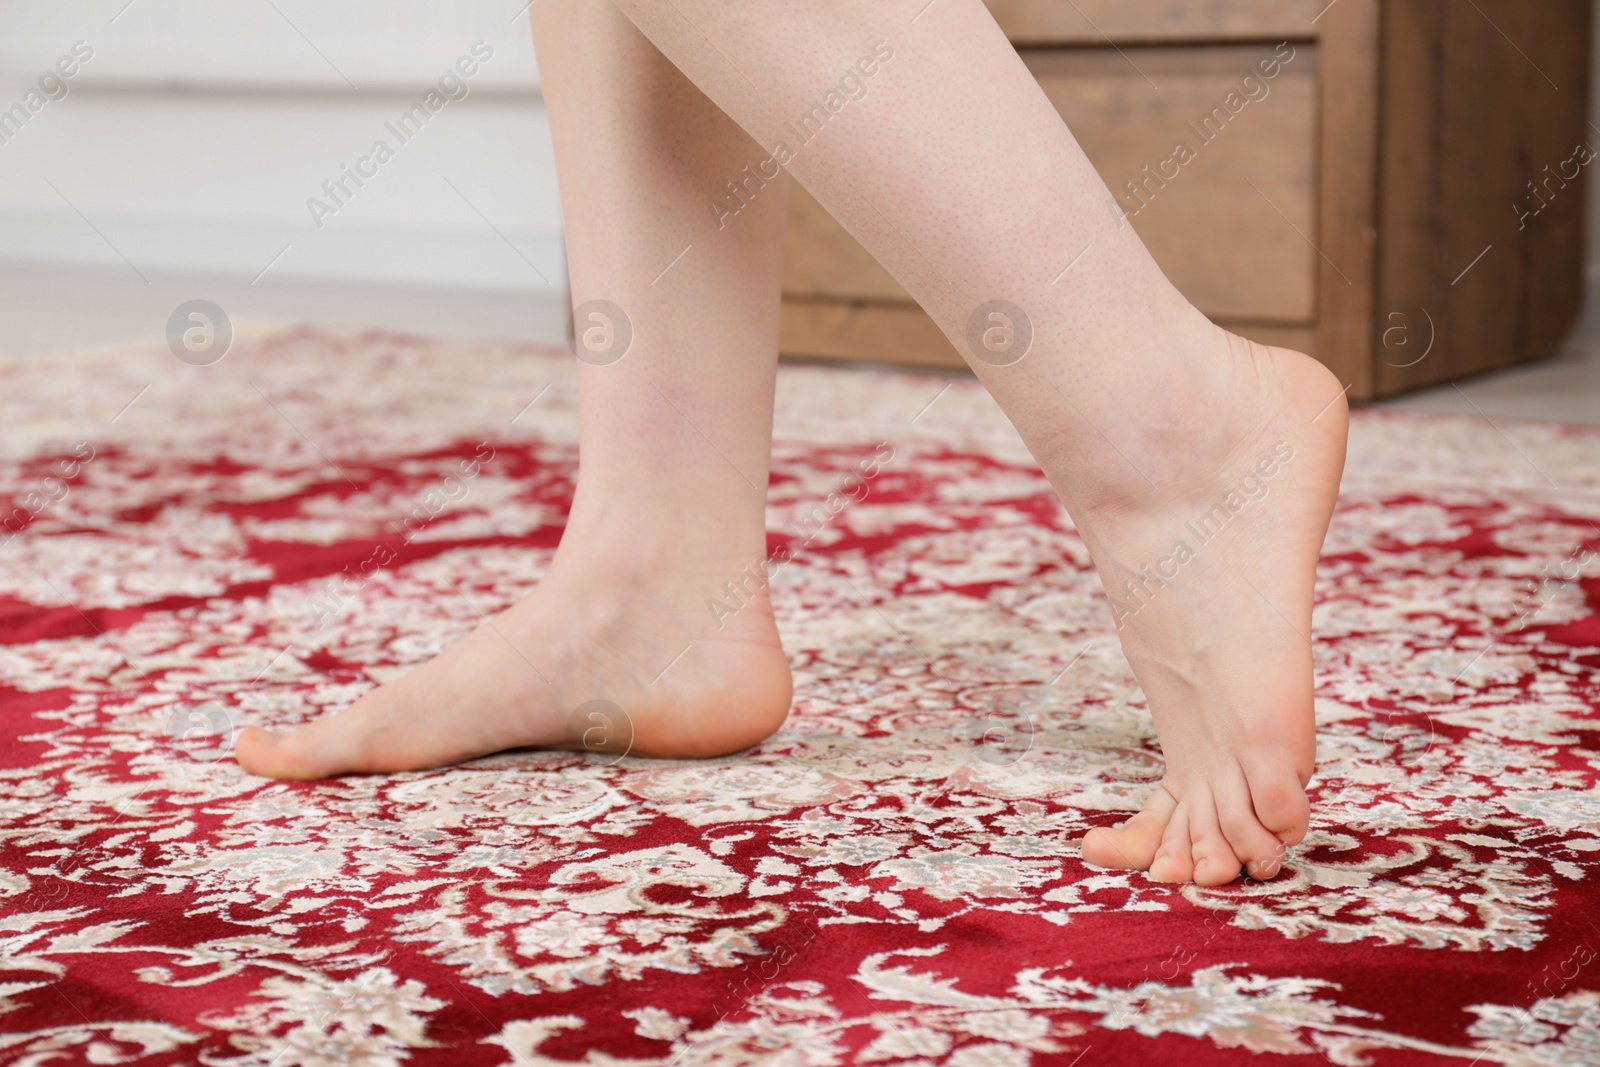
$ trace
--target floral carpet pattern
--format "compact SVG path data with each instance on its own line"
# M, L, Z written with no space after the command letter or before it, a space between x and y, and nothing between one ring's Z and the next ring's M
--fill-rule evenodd
M206 1065L509 1064L1069 1065L1083 1063L1596 1064L1600 1052L1600 431L1554 425L1365 411L1355 417L1350 464L1320 570L1315 626L1320 757L1311 834L1276 880L1199 890L1083 866L1075 852L1083 832L1134 811L1162 773L1158 745L1081 541L1015 434L972 380L808 367L781 370L769 542L789 548L772 590L798 694L785 729L750 753L696 763L522 750L428 773L285 784L245 776L227 746L244 724L284 726L329 713L440 650L536 585L558 541L576 470L573 361L558 350L295 329L241 336L223 362L196 368L155 347L0 366L0 945L0 1062Z

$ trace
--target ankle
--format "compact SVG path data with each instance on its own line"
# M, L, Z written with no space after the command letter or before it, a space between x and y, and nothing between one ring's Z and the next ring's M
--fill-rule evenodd
M1050 381L1041 392L1050 414L1024 432L1028 445L1046 473L1069 484L1056 486L1068 497L1130 482L1146 488L1162 485L1168 475L1166 457L1208 452L1214 443L1232 433L1240 398L1232 374L1225 335L1207 322L1207 329L1179 340L1151 341L1123 350L1094 369Z
M545 582L550 591L564 590L579 599L617 606L638 601L642 597L659 607L704 608L707 597L718 595L727 581L738 582L747 570L759 574L766 547L764 516L743 502L694 497L685 492L681 503L623 498L619 493L600 501L579 491Z
M1127 369L1099 378L1082 390L1089 395L1068 396L1060 407L1060 424L1028 444L1074 512L1110 512L1181 499L1191 493L1209 491L1214 483L1273 443L1269 440L1287 402L1278 364L1287 356L1234 335L1206 320L1197 329L1191 324L1164 347L1130 359Z

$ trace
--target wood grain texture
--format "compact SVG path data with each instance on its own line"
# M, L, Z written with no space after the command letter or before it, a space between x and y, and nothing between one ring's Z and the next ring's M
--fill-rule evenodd
M1586 126L1590 5L1587 0L1545 0L1537 5L1510 0L1392 0L1384 7L1384 103L1380 184L1383 241L1377 285L1379 321L1391 325L1375 348L1375 392L1385 395L1472 375L1547 353L1565 339L1581 303L1585 171L1579 147L1595 140ZM1410 318L1422 324L1433 345L1420 361L1416 347L1398 353L1383 342Z
M817 298L832 297L844 300L866 300L895 302L915 306L907 291L833 217L803 186L796 182L791 187L782 284L785 297Z
M780 349L786 358L839 360L965 370L965 361L928 316L916 306L788 297L783 303L780 322ZM1315 354L1315 336L1313 327L1246 322L1223 322L1228 329L1252 340Z
M1315 313L1315 148L1318 48L1304 43L1288 46L1292 60L1275 65L1276 78L1263 79L1257 64L1275 60L1272 45L1140 48L1130 57L1111 50L1026 50L1022 56L1168 277L1202 311L1215 319L1308 323ZM1194 154L1190 162L1178 164L1180 146Z
M1021 54L1108 184L1131 210L1146 201L1131 220L1168 276L1204 313L1247 337L1310 351L1349 385L1352 399L1368 399L1477 374L1549 353L1566 338L1582 305L1586 170L1600 163L1600 133L1587 126L1590 0L1339 0L1331 5L1218 0L989 0L1004 29L1022 45ZM795 190L784 283L783 351L811 356L954 365L954 351L898 284L802 190ZM1213 109L1274 38L1289 38L1298 52L1263 100L1251 102L1170 181L1150 179L1178 138L1196 141L1190 125Z
M1272 80L1262 79L1257 65L1275 55L1271 46L1139 49L1136 64L1112 50L1026 50L1023 57L1169 277L1201 310L1216 318L1288 323L1310 323L1315 310L1316 254L1308 239L1316 227L1314 184L1317 49L1301 43ZM783 287L786 295L911 303L909 295L813 198L798 188L792 195ZM1189 163L1173 162L1179 143L1194 155Z
M1134 44L1180 41L1205 41L1311 39L1315 32L1314 18L1326 0L1071 0L985 0L1007 37L1019 45Z
M1593 7L1582 0L1565 0L1555 12L1542 13L1532 26L1534 50L1530 54L1560 83L1558 92L1546 93L1543 80L1532 82L1526 70L1523 79L1543 120L1529 124L1530 152L1541 169L1528 179L1541 188L1541 209L1528 223L1522 256L1527 266L1524 289L1530 301L1528 324L1519 355L1522 361L1553 353L1570 334L1582 310L1585 284L1585 236L1588 232L1587 171L1600 164L1600 132L1589 125L1589 106ZM1578 178L1544 191L1549 171L1572 173L1569 164L1580 142L1588 148L1591 160Z
M1317 358L1349 386L1352 400L1373 397L1374 282L1378 236L1376 173L1376 134L1379 111L1379 0L1340 0L1320 18L1322 62L1318 227L1316 234L1318 261Z
M780 350L785 356L898 364L929 367L966 368L966 363L927 314L914 304L901 305L785 298L780 315Z

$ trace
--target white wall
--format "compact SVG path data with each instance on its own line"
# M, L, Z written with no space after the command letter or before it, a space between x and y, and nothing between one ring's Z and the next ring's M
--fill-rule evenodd
M161 275L210 275L250 282L269 266L268 281L353 282L520 292L548 298L565 290L559 212L547 127L523 0L131 0L5 0L0 5L0 133L10 138L0 145L0 262L84 265L126 271L131 284ZM405 143L384 127L416 102L479 41L492 55L465 79L466 98L446 103ZM327 182L368 152L383 137L396 153L359 187L319 228L306 204ZM7 127L5 116L78 40L94 53L67 82L68 94Z
M236 298L277 292L256 307L285 317L322 316L357 299L338 287L393 286L406 299L374 298L346 321L388 320L426 330L459 305L457 323L558 338L564 328L564 267L553 162L523 0L0 0L0 118L79 39L95 53L70 82L67 98L47 103L0 150L0 355L74 343L82 336L54 310L26 313L67 285L101 308L117 308L95 340L129 339L136 326L157 337L171 303L161 278L229 280ZM480 39L495 52L471 80L468 99L447 105L320 229L312 223L305 201L368 148L384 127ZM1600 208L1589 211L1589 287L1600 292ZM1583 332L1600 336L1600 301L1590 299ZM503 310L529 301L547 309L526 322ZM1600 168L1590 168L1590 205L1600 205ZM1600 77L1595 77L1590 112L1600 116ZM1596 0L1595 54L1600 57L1600 0Z

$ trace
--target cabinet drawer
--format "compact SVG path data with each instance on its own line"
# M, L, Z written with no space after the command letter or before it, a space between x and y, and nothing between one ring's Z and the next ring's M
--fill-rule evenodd
M1261 79L1257 64L1275 54L1271 45L1140 48L1121 54L1114 50L1027 49L1022 55L1168 276L1204 312L1217 320L1291 324L1309 323L1315 315L1315 148L1317 80L1315 45L1299 44L1272 80ZM784 275L786 295L909 304L909 295L802 188L793 187ZM1188 162L1174 162L1178 144L1188 147ZM1246 87L1243 78L1253 72L1258 76Z
M1261 78L1258 63L1275 56L1272 45L1129 49L1125 55L1113 50L1026 50L1022 56L1169 278L1200 309L1215 319L1286 323L1309 323L1315 316L1316 212L1317 48L1302 42L1272 80ZM1188 162L1176 162L1180 145L1193 155Z
M829 297L855 301L884 301L899 304L915 304L910 296L876 260L797 182L791 182L788 223L785 239L782 288L785 297Z
M1187 40L1216 41L1310 39L1316 31L1316 21L1328 0L1070 0L986 0L987 6L1014 45L1100 44L1132 44Z

